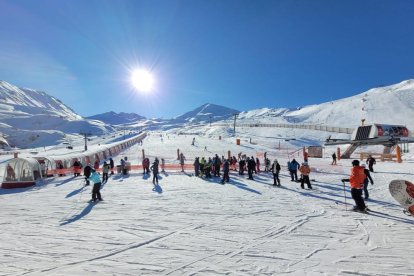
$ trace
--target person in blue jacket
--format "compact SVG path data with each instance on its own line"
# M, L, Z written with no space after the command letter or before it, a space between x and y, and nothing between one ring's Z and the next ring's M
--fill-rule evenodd
M298 168L299 170L300 164L294 159L290 162L288 162L288 169L290 173L291 179L291 181L296 181L296 182L298 181L297 172Z
M90 200L94 202L97 200L101 201L104 199L102 199L100 191L101 187L101 180L99 175L97 172L93 171L88 179L90 181L94 183L92 191L92 200Z

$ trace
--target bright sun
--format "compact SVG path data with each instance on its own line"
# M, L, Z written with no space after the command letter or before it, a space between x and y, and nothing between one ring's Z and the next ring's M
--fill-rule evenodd
M145 92L149 92L153 90L154 86L154 79L152 75L146 70L141 69L137 69L132 72L131 79L132 85L139 91Z

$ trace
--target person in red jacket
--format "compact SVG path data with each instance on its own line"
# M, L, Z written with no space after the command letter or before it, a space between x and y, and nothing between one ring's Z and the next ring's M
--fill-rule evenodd
M365 204L364 200L362 196L364 185L364 181L366 176L364 171L364 167L360 166L359 160L354 160L353 159L352 164L351 174L349 179L342 179L343 182L350 182L352 199L353 198L354 199L356 206L354 206L353 210L356 211L363 212L367 212L367 208Z

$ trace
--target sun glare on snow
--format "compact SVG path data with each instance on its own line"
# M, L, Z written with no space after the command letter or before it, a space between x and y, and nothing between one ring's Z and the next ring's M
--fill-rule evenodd
M137 69L132 72L131 76L131 80L132 84L136 90L143 92L149 92L153 90L154 88L154 79L151 73L146 70L141 69Z

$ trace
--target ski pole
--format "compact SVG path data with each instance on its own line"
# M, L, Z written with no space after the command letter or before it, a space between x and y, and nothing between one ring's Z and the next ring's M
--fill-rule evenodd
M344 191L344 196L345 202L346 212L347 210L347 206L346 195L345 186L345 182L346 181L342 180Z

